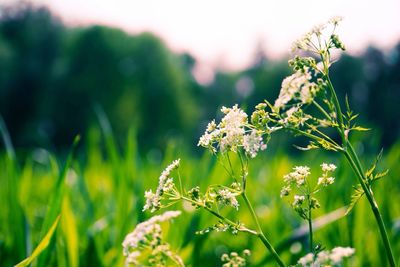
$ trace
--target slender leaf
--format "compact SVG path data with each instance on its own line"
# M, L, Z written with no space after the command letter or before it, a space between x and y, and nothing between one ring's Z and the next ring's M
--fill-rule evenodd
M351 201L347 208L345 215L349 214L364 194L364 192L360 184L359 184L353 188L355 191L351 197Z
M64 197L65 185L65 181L67 174L69 168L72 162L74 153L78 144L80 140L80 136L78 134L75 138L70 152L68 156L65 164L57 180L56 185L54 189L53 194L50 199L49 206L43 223L41 233L42 231L42 237L44 232L50 227L51 223L57 216L57 214L61 213L63 197ZM38 259L38 266L47 266L47 262L49 255L46 250Z
M30 256L21 262L15 265L15 267L23 267L27 266L41 254L49 245L52 237L58 225L60 219L60 215L58 215L50 228L46 234L43 238Z

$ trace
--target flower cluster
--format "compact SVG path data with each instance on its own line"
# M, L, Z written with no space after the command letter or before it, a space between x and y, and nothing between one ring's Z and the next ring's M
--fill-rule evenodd
M262 135L257 131L249 128L248 118L247 114L236 105L235 104L232 108L222 107L221 111L225 114L220 123L217 125L214 120L209 123L205 132L199 139L198 145L210 149L214 154L219 149L222 153L230 151L237 152L241 147L245 150L246 154L253 158L257 155L258 151L266 149L266 146L263 142Z
M163 195L167 193L171 193L172 195L176 195L177 191L175 185L171 176L171 172L179 167L180 159L174 161L164 170L159 178L158 186L154 194L151 189L145 192L146 202L142 211L149 210L153 212L161 208L161 202Z
M286 77L282 82L281 89L279 95L274 104L274 108L282 108L292 100L297 101L303 104L310 104L320 88L316 82L312 82L312 75L308 66L296 71L296 72L290 76Z
M229 189L220 189L222 190L218 190L216 195L216 199L218 202L220 204L228 206L233 206L237 211L239 207L239 202L237 201L236 197L238 194Z
M239 231L243 230L244 226L244 224L240 222L238 222L235 224L234 225L225 223L223 221L219 221L213 225L201 230L195 232L197 233L195 234L202 235L212 232L210 231L221 232L226 232L228 231L234 235L237 235Z
M230 206L238 210L239 206L239 203L236 197L242 193L240 183L233 182L230 187L219 185L213 186L209 186L205 194L201 193L199 186L195 187L188 191L187 197L192 200L192 204L197 207L205 206L210 207L215 204L218 204L224 206Z
M321 165L322 171L322 177L318 178L318 181L315 187L311 187L311 182L308 178L311 173L309 167L305 166L297 166L293 168L293 172L289 173L284 176L284 185L281 190L281 197L289 196L292 191L296 190L293 199L292 206L297 213L304 219L310 219L309 216L310 209L316 209L320 207L318 200L314 196L321 188L321 186L326 186L331 184L334 182L334 178L329 176L330 172L333 172L337 167L333 164L324 163Z
M330 251L325 250L321 251L315 255L313 253L309 253L298 260L298 266L309 267L332 266L338 266L342 263L343 259L350 257L355 253L355 249L348 247L336 247Z
M154 216L148 220L138 224L133 231L126 236L122 244L123 248L123 254L126 258L126 264L130 265L138 266L141 260L146 260L150 266L166 266L167 260L172 260L178 266L183 266L183 263L179 256L171 251L168 243L163 242L162 237L162 231L160 223L167 221L179 216L182 212L178 211L168 211L161 215Z
M329 177L329 173L334 171L336 168L337 167L333 164L328 164L324 163L321 165L323 173L321 178L320 176L318 179L318 185L328 186L329 185L333 184L335 179L334 177Z
M268 120L273 125L265 125L261 128L267 132L270 129L279 129L281 128L301 130L304 132L325 136L316 128L322 128L328 126L338 126L339 121L337 117L337 109L332 101L332 87L328 77L328 69L331 65L332 49L339 49L344 50L344 46L335 32L336 27L342 18L336 17L330 20L326 23L317 26L294 43L294 50L300 49L309 52L313 53L316 57L305 57L296 55L293 59L289 60L289 64L293 69L294 72L283 80L278 98L274 101L273 105L269 105L271 110L262 114L257 111L257 116L261 115L262 117L257 119L263 121ZM315 145L309 147L307 149L321 147L330 150L337 150L337 148L329 142L325 142L323 138L317 140ZM316 117L314 112L306 113L306 107L313 106L322 112L323 118ZM324 107L322 107L318 100L322 100Z
M248 155L252 158L256 157L258 151L265 150L267 147L267 145L263 143L263 139L261 135L255 130L252 130L250 134L245 135L243 138L243 146Z
M298 49L311 52L318 53L323 49L338 48L336 49L346 50L343 44L335 33L336 27L342 19L341 17L333 17L326 23L317 25L312 28L312 30L303 35L303 36L294 42L292 46L292 51L296 51ZM330 41L326 42L321 42L321 39L327 39ZM324 36L327 35L327 37Z
M242 256L241 256L236 252L231 252L229 255L226 253L221 256L221 261L223 261L225 263L221 266L224 267L241 267L246 266L246 258L250 256L251 252L247 249L243 251Z

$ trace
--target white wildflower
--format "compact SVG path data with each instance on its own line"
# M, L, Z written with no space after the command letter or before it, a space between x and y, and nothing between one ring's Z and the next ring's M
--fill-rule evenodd
M333 184L335 179L334 177L329 177L328 174L329 172L333 172L337 167L333 164L322 163L321 166L323 173L322 177L319 177L318 180L318 185L328 186L329 185Z
M292 107L286 111L286 117L285 122L289 122L293 120L293 117L296 112L298 112L299 108L298 106L294 106Z
M211 132L215 130L216 130L217 126L215 122L215 120L213 120L209 123L208 124L206 130L207 132Z
M221 139L220 147L221 151L230 150L236 152L238 146L241 146L243 141L243 137L245 133L244 127L247 122L247 114L240 109L237 104L231 108L222 107L221 111L226 114L222 119L220 125L220 129L223 134L222 141Z
M161 196L165 190L166 192L168 188L165 188L165 183L166 185L167 180L169 180L171 173L173 170L178 168L180 163L180 159L176 160L175 160L164 170L159 178L159 183L157 188L156 195Z
M169 251L169 247L166 243L162 242L162 233L161 226L158 224L176 217L182 213L179 211L168 211L161 215L154 216L148 220L138 224L133 231L126 236L122 244L123 248L123 254L126 258L126 263L128 264L139 265L138 259L141 255L143 250L150 248L153 255L156 253L173 253Z
M338 24L342 19L341 17L334 17L325 23L319 24L315 26L307 33L293 43L292 48L293 53L298 49L306 51L311 51L319 54L321 50L328 48L326 43L321 42L321 36L328 35L332 35L335 29Z
M216 148L212 145L217 144L221 152L230 151L236 152L238 148L243 145L243 138L245 134L245 128L248 121L247 120L248 117L246 113L239 108L237 104L231 108L223 107L222 106L221 110L225 115L217 126L214 120L209 123L205 132L199 139L198 146L202 146L210 149L214 152L216 152Z
M305 177L309 175L310 173L310 168L307 166L296 166L295 168L294 166L295 173L296 173L301 176Z
M152 192L151 188L150 190L146 191L145 192L145 196L146 202L143 208L143 211L148 210L149 210L152 212L153 212L159 209L161 205L160 198L159 196Z
M199 146L207 147L211 145L213 139L213 135L207 132L205 132L200 138L198 143L198 147Z
M263 139L261 135L258 134L256 130L252 130L251 134L245 135L243 139L243 147L247 153L252 158L256 157L258 151L263 150L265 150L267 146L263 143Z
M339 16L335 16L333 17L327 22L335 26L339 24L338 23L342 21L343 19L343 17Z
M325 24L320 24L316 25L312 28L311 33L312 34L314 34L318 36L322 34L323 30L325 29L327 25Z
M216 197L217 197L218 202L224 205L228 205L233 207L238 210L239 206L239 203L236 198L236 194L227 189L223 189L219 190Z
M294 198L294 200L292 204L294 206L301 206L302 204L305 200L305 196L299 195L295 195Z
M335 179L334 177L330 177L322 176L324 177L319 177L318 180L318 185L328 186L329 185L333 184Z
M310 173L310 168L306 166L296 166L295 168L294 166L294 171L284 176L284 180L286 184L296 183L298 187L299 186L304 185L306 181L306 179Z
M355 253L355 249L354 248L346 247L334 247L336 248L332 249L330 256L330 261L331 259L332 263L337 264L341 262L342 262L343 258L349 257L353 255Z
M324 172L329 172L334 171L337 167L333 164L322 163L321 165L323 173Z
M355 253L355 249L354 248L346 247L336 247L330 251L328 250L321 251L316 255L315 256L311 253L309 253L298 260L298 264L305 267L309 267L332 266L336 266L342 262L344 258L350 257L351 256Z
M152 190L146 191L145 194L146 202L143 208L143 211L148 210L152 212L156 211L157 210L161 207L161 199L164 193L173 191L175 186L173 182L173 178L170 177L172 171L178 168L180 163L180 159L176 160L174 160L162 173L159 178L159 181L158 186L155 193L152 192Z
M292 52L296 51L297 49L304 50L308 50L310 47L312 37L310 33L307 33L305 34L294 42L292 45Z
M291 188L290 186L286 186L282 187L280 194L280 197L288 196L290 194Z
M249 257L251 253L249 253L251 252L247 249L242 252L243 256L241 256L236 252L232 252L228 255L229 254L225 253L221 256L221 261L226 262L221 266L224 267L242 267L246 266L246 257Z
M312 82L310 82L303 85L300 91L300 99L303 104L308 104L312 102L319 89L319 88L316 83Z
M311 81L312 77L310 72L308 68L303 68L305 69L297 71L290 76L286 77L282 82L280 93L273 106L277 108L282 108L289 102L294 99L300 100L304 104L311 102L318 90L317 84Z
M138 251L133 251L130 253L126 253L126 255L124 251L124 256L126 256L126 262L129 264L135 264L135 265L139 264L138 259L140 257L141 253Z
M307 254L301 258L299 259L297 263L300 264L300 265L306 267L304 266L309 266L313 263L314 259L314 257L313 253L309 253Z
M330 258L328 257L330 257L329 252L325 251L322 251L318 253L316 259L316 263L321 264L325 264L329 263Z

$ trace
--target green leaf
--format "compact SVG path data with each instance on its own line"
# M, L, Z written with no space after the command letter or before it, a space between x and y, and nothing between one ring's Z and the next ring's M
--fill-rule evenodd
M62 205L63 219L60 225L63 234L63 238L65 241L65 247L68 257L68 266L73 267L79 267L79 236L76 219L72 209L69 196L64 198Z
M332 151L336 151L338 150L327 141L323 139L320 140L318 140L318 143L321 147L322 148L329 151L329 150Z
M375 181L387 175L389 171L389 169L386 170L382 172L378 173L377 173L374 175L373 176L372 181Z
M365 174L369 182L371 182L375 180L377 180L383 177L387 174L389 170L386 170L386 171L374 174L374 172L376 169L378 163L381 159L383 154L383 149L381 149L374 162L371 166L366 172Z
M296 148L302 151L306 151L315 149L319 149L320 147L314 143L313 142L309 142L311 143L306 146L308 147L300 147L302 146L292 145Z
M355 119L359 116L359 114L356 114L352 115L349 119L349 121L351 121Z
M367 178L370 178L371 177L373 173L376 168L376 163L374 163L366 172L365 174Z
M44 237L40 242L31 255L24 260L14 266L16 267L24 267L29 265L34 260L47 248L56 229L60 219L60 215L58 215L56 219Z
M347 208L345 215L349 214L354 207L364 194L364 192L360 184L356 185L358 186L354 186L354 189L355 191L351 197L351 201L348 207Z
M348 114L351 114L352 112L350 108L348 96L346 93L345 97L345 101L346 109Z
M356 127L352 127L351 130L358 131L368 131L372 129L362 127L360 126L354 126Z
M69 169L73 159L74 153L78 144L80 140L80 136L79 135L75 137L72 147L65 164L62 170L57 179L55 188L49 202L49 206L42 227L42 234L48 229L51 223L58 216L56 215L61 213L63 198L64 198L65 184L65 180ZM47 266L47 261L49 257L48 252L45 252L39 257L38 262L38 266Z
M13 147L9 133L2 117L1 115L0 117L0 132L2 136L3 141L6 149L7 155L9 158L11 160L15 162L16 161L16 157L14 147Z

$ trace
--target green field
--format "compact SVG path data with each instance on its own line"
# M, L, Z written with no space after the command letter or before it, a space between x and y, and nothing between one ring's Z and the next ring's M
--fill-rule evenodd
M398 110L400 58L400 43L389 49L369 48L357 56L345 53L345 45L335 31L342 18L336 17L314 27L293 43L291 59L274 60L264 51L257 50L252 64L239 72L214 68L211 82L202 84L196 77L197 59L188 53L173 52L161 38L151 33L131 34L120 29L96 25L85 27L66 25L48 9L27 3L0 5L0 266L71 267L88 266L216 266L229 267L258 266L304 266L309 267L368 266L379 267L400 265L400 123ZM233 264L233 259L247 263Z
M61 215L60 222L48 247L34 263L35 266L124 266L121 244L126 234L132 230L137 223L151 216L149 212L142 213L145 189L156 188L160 172L174 159L181 158L180 172L185 189L197 185L203 188L214 183L230 184L229 176L220 163L206 151L202 156L192 156L176 144L171 143L162 159L155 157L143 157L138 154L137 140L132 130L122 148L117 146L112 134L106 131L94 132L83 139L71 161L67 163L65 157L58 157L46 150L38 149L16 155L8 142L6 151L1 154L0 171L0 266L12 266L30 255L58 215ZM350 259L349 266L387 266L386 259L377 229L366 199L361 199L353 211L343 218L344 208L350 201L352 186L356 180L345 160L336 155L318 152L297 153L293 157L278 149L268 149L251 162L247 192L251 201L256 204L255 209L267 236L277 249L285 262L294 264L307 250L307 230L286 201L280 198L279 193L283 183L282 176L290 171L293 166L308 164L312 169L318 169L320 164L328 159L338 166L335 185L319 196L322 207L315 216L322 218L320 229L316 229L314 240L328 248L336 246L350 246L356 249L355 257ZM216 223L216 219L202 210L194 211L192 207L178 204L169 210L182 209L184 214L165 226L166 239L181 256L187 266L221 266L220 255L228 251L241 251L246 248L252 251L250 266L274 266L272 260L260 241L243 233L234 236L227 232L211 233L197 236L195 232ZM395 255L400 252L400 186L398 181L400 150L400 143L385 152L378 169L390 168L389 175L375 185L376 196L391 238ZM239 219L251 227L250 215L246 209L233 210L221 210L232 220ZM363 164L368 165L373 161L373 156L364 155L366 160ZM357 148L362 149L362 142L356 142Z

